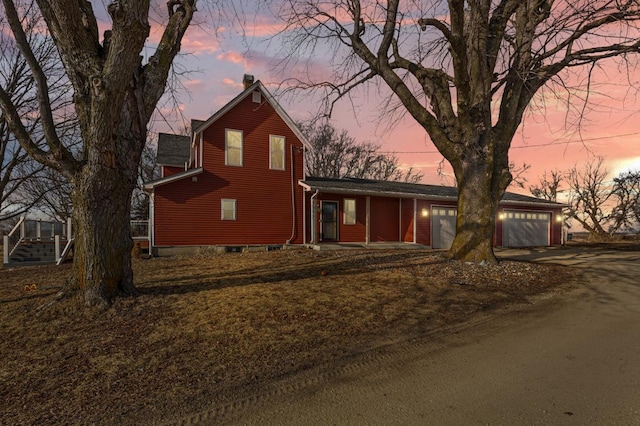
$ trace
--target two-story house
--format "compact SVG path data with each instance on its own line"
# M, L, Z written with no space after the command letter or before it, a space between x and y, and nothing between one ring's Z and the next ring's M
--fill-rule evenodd
M402 242L442 249L449 247L455 235L457 189L452 187L352 179L330 179L304 176L305 149L311 149L302 132L260 81L254 82L251 76L245 76L245 89L206 121L192 121L192 134L188 136L160 134L157 161L161 168L161 178L144 186L151 196L150 217L151 252L155 254L200 246L236 246L296 244ZM493 244L509 247L558 245L562 243L562 204L506 192L499 206Z
M161 178L144 185L151 197L150 216L152 249L157 253L157 248L181 246L303 244L303 188L297 183L304 178L304 151L307 141L289 115L285 112L260 81L253 82L252 77L245 75L245 90L205 121L193 121L192 136L160 135L157 161L161 168Z

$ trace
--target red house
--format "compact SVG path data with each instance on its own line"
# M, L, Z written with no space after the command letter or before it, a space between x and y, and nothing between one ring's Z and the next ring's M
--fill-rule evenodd
M261 83L245 78L245 90L206 121L195 122L191 137L161 134L158 149L158 162L161 166L161 179L145 184L145 190L151 194L150 223L152 252L157 253L164 248L192 246L241 246L246 245L303 244L303 188L297 183L304 178L304 152L306 140L293 121Z
M245 75L245 90L206 121L192 121L192 136L160 134L157 163L161 166L161 178L145 185L151 199L150 218L150 241L152 254L161 254L201 246L276 246L346 242L366 244L385 241L419 244L434 248L448 248L455 235L457 191L452 187L352 179L332 179L304 177L304 154L309 144L294 122L261 83ZM510 193L506 193L500 205L494 241L496 246L548 246L562 243L562 204Z

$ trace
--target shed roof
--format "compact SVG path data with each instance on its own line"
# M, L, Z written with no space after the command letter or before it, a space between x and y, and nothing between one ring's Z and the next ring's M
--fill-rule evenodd
M425 198L436 200L448 200L455 201L458 197L458 192L456 187L398 182L350 178L337 179L313 177L307 177L299 184L307 189L313 191L367 195L397 196L403 198ZM515 193L506 192L501 201L512 204L522 204L553 207L557 208L564 207L564 204Z
M182 166L190 160L190 137L188 136L160 133L158 139L157 162L160 165Z

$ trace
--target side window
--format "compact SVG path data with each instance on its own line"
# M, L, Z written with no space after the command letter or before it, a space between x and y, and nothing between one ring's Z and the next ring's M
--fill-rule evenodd
M221 199L221 220L236 220L236 199Z
M230 129L226 129L225 134L225 164L231 166L243 166L243 135L242 131L234 130Z
M269 139L270 153L270 169L277 170L285 170L285 138L281 136L270 135Z
M344 199L343 207L344 223L346 225L352 225L356 224L356 199Z

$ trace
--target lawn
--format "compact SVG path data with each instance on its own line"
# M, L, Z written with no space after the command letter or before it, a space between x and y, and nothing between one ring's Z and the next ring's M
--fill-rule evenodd
M3 424L153 424L227 402L263 384L322 363L327 363L383 345L429 334L448 324L468 320L474 313L506 304L529 302L530 296L566 287L572 280L573 270L557 266L505 261L494 267L445 261L438 253L424 251L343 250L339 251L288 250L258 253L241 253L134 260L135 280L141 296L117 300L107 312L85 309L73 298L39 310L54 296L71 270L70 265L0 269L0 409Z

